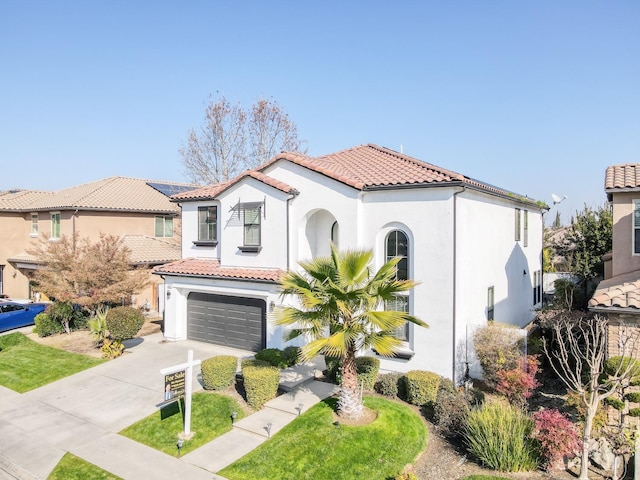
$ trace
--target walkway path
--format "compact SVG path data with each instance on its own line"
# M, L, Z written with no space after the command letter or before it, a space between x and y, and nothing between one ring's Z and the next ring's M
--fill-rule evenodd
M237 422L233 430L179 459L140 444L117 434L120 430L157 411L156 405L163 399L161 368L185 362L188 350L194 350L194 358L203 360L215 355L234 355L244 359L252 353L193 341L163 342L161 333L138 338L124 356L24 394L0 387L0 479L45 479L67 451L125 479L137 480L141 478L193 480L219 478L215 473L268 439L267 424L271 424L270 435L274 434L296 417L300 405L303 412L323 399L333 394L336 386L311 379L314 369L321 369L320 365L303 366L287 371L281 379L293 390L268 402L263 409ZM198 367L194 376L194 391L201 389Z

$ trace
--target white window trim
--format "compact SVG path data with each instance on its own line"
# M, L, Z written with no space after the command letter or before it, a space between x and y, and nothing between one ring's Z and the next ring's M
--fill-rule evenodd
M635 239L636 235L635 233L636 229L635 222L635 216L636 210L640 204L640 199L635 199L631 202L633 202L633 209L631 217L631 252L632 256L640 256L640 252L635 253ZM640 236L640 224L638 227L639 234Z
M31 212L30 217L31 225L30 236L35 238L39 236L39 216L38 212ZM34 216L35 218L35 224L34 223Z
M60 239L62 234L61 229L61 212L57 211L53 211L55 212L50 212L51 230L51 234L50 239L53 240L58 240ZM58 223L59 229L58 236L54 235L54 221L53 217L57 215L58 217Z

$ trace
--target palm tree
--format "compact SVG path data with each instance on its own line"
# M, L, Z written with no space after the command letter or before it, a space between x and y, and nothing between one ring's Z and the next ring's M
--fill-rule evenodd
M362 399L359 393L355 358L357 352L370 348L384 356L393 356L402 343L393 333L408 321L427 328L426 323L404 311L380 310L384 303L394 300L399 293L408 291L417 284L411 280L397 280L396 268L399 258L390 259L374 274L370 268L374 253L364 250L350 250L341 252L332 244L330 255L299 263L303 272L287 271L281 281L282 295L291 295L297 298L300 308L291 306L279 308L276 324L294 326L287 339L303 336L310 341L301 350L302 360L308 360L320 354L341 358L341 388L337 408L338 415L348 418L360 418L363 413Z

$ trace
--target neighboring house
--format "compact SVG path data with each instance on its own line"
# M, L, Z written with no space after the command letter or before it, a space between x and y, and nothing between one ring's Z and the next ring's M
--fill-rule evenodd
M374 250L376 270L390 257L402 256L397 277L414 279L421 283L407 295L398 296L393 309L406 309L429 324L429 329L408 325L397 332L405 346L395 359L381 358L382 369L401 371L423 368L457 380L464 374L472 330L490 319L523 327L533 319L533 309L541 303L541 266L542 226L541 205L532 200L376 145L364 145L317 158L293 153L281 153L267 163L228 182L178 194L172 198L182 206L182 260L159 267L156 272L166 280L165 335L170 340L193 339L255 351L264 347L285 347L284 328L274 325L276 307L289 301L280 297L278 281L283 271L298 268L298 262L329 253L331 240L342 249L361 248Z
M612 212L613 216L612 253L604 256L605 266L605 279L601 281L589 302L589 309L594 312L606 315L610 320L609 355L619 355L623 353L620 349L623 342L618 333L632 325L637 329L640 322L640 164L626 164L607 167L605 178L605 191L613 208Z
M51 242L64 235L71 236L75 234L96 241L102 233L122 237L125 244L130 248L133 265L150 268L180 258L180 208L168 198L173 194L195 187L171 182L158 182L122 177L113 177L53 192L43 192L23 190L0 192L0 293L17 298L33 298L38 289L31 280L35 269L42 268L37 259L28 253L39 239L48 238ZM158 276L149 275L152 283L133 300L135 304L159 311Z

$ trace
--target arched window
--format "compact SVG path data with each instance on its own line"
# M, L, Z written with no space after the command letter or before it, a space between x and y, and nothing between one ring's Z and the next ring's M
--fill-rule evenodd
M409 244L407 235L403 232L399 230L393 230L386 236L386 262L395 257L401 257L397 265L396 278L400 280L407 280L409 272ZM386 302L385 308L388 310L393 310L409 312L409 294L407 293L397 294L395 300ZM409 341L409 321L404 326L397 329L395 335L399 339L405 341Z

